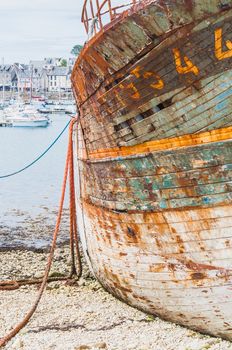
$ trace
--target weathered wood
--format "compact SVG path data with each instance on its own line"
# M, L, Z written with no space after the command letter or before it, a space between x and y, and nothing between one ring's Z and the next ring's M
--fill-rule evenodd
M79 228L87 258L96 276L108 291L132 305L146 311L197 330L232 340L231 286L232 282L232 72L232 0L220 1L148 0L119 16L87 44L77 61L72 77L75 94L82 116L78 131L77 151L78 213Z
M119 96L120 100L125 103L128 109L135 108L152 98L152 95L159 95L172 90L178 86L186 85L190 85L199 80L210 75L221 72L226 68L228 69L230 63L228 61L219 63L214 56L214 29L209 31L207 27L205 38L205 42L206 47L201 48L201 32L196 32L186 38L186 34L183 30L182 38L179 42L177 36L173 34L174 45L168 37L166 40L166 45L163 44L162 50L159 46L133 66L130 71L134 70L139 66L142 72L145 70L155 72L164 80L165 85L164 89L155 91L148 86L154 81L154 76L149 79L144 79L142 75L139 79L134 75L130 75L117 86L105 94L104 98L106 110L111 110L115 111L119 108L122 108L122 102L120 106L118 97L115 97L115 93ZM176 71L173 62L172 51L174 47L181 47L182 55L186 54L189 58L199 69L199 73L196 77L191 74L187 74L180 77ZM133 83L140 95L140 98L136 100L132 98L133 93L133 89L121 89L120 85L128 86ZM225 33L225 40L227 33L231 34L231 27L230 25ZM149 61L150 66L146 67ZM227 20L231 23L231 18ZM216 23L215 28L219 25Z
M232 82L232 70L227 73L217 76L219 77L212 78L211 82L206 84L202 80L202 86L200 90L193 89L181 92L176 96L177 102L168 107L153 114L149 117L137 122L132 123L130 127L124 128L116 133L113 125L109 126L109 131L116 143L122 144L125 135L132 134L132 140L126 143L128 145L133 145L154 139L161 139L167 137L173 137L179 135L183 135L190 132L195 133L204 130L211 130L216 127L220 128L226 125L230 125L231 118L230 113L232 98L231 90ZM90 119L88 123L94 123L94 130L90 132L86 130L87 137L86 142L96 143L96 149L101 148L101 143L99 144L104 138L103 136L105 125L100 126ZM199 95L202 102L199 105Z
M229 301L231 296L231 271L212 266L212 260L220 263L228 258L231 264L231 248L225 248L227 239L225 237L222 249L217 249L207 241L201 239L198 247L195 240L186 244L182 243L183 251L176 254L180 249L180 241L185 239L185 235L180 233L175 244L166 247L166 241L162 249L164 256L161 252L161 244L156 244L157 236L162 237L160 226L156 234L150 232L152 225L147 224L146 232L141 230L141 234L128 222L125 230L121 225L129 217L125 214L107 212L103 209L99 209L85 205L85 218L88 229L87 239L94 269L103 284L113 293L136 306L152 311L161 316L187 325L192 328L218 335L231 336L224 331L230 327L229 321L226 328L225 320L230 320L230 305ZM173 237L171 229L175 230L171 220L178 220L178 215L191 216L201 221L204 215L215 218L220 222L221 218L212 209L198 210L190 210L172 213L170 218L168 212L162 214L168 226L169 237ZM147 214L142 220L150 223L156 221L153 214ZM223 208L224 213L231 215L231 207ZM189 234L191 234L191 221L184 222L189 228ZM137 214L131 214L132 221L136 221ZM123 240L134 241L133 247ZM208 322L200 322L196 321L198 317ZM218 234L223 236L224 233L222 229ZM223 238L216 237L223 243ZM201 266L194 262L201 261ZM102 216L105 220L98 221ZM214 312L216 307L219 312ZM119 241L117 242L115 234ZM182 316L178 317L180 312ZM123 250L126 245L127 249Z
M179 28L192 22L201 20L209 17L222 11L226 8L232 8L231 0L225 0L222 7L221 0L211 0L210 4L206 1L203 3L198 2L193 6L189 6L187 2L183 1L177 1L173 2L170 9L170 1L155 2L153 1L144 8L143 4L137 8L135 13L131 13L131 16L127 18L127 21L131 22L131 18L135 24L140 19L139 27L152 38L159 38L155 41L155 45L162 40L163 37L167 32L174 31ZM113 68L108 62L109 57L104 57L104 53L96 48L105 41L105 33L92 39L86 49L86 55L92 56L93 51L89 52L89 50L94 50L95 60L97 62L99 67L105 69L106 64L109 68L107 74L105 74L106 81L114 72ZM89 69L85 65L85 61L80 57L75 67L75 79L79 86L79 80L83 80L79 75L79 71L84 70L86 75L86 79L88 80ZM108 28L107 33L113 34L116 28L120 28L124 24L123 17L119 17L117 25L113 25ZM117 55L112 55L110 50L109 55L115 62L119 62L124 56L123 48L121 48ZM128 37L124 34L124 43L127 43L127 46L133 47L134 40L129 39L133 37L133 33ZM82 103L86 100L86 96L82 95L82 90L77 89L78 93L77 97L80 103ZM115 39L114 44L118 41L117 32L114 37ZM124 67L123 62L118 69L123 69ZM104 59L105 63L101 64L100 60ZM88 85L84 91L88 92ZM134 14L136 18L132 18ZM99 80L99 87L101 83ZM149 22L149 26L147 27L148 22ZM96 60L96 54L98 58ZM107 46L107 41L105 45Z
M160 129L158 123L148 125L148 132L144 131L145 137L140 139L136 139L139 135L132 126L122 133L123 132L118 132L118 137L112 136L112 141L108 145L109 147L113 147L115 144L120 145L125 141L127 145L143 142L149 139L153 139L157 137L157 133L164 134L164 130ZM195 109L196 113L204 103L204 100L212 99L211 95L215 94L215 95L219 94L220 90L214 89L211 92L211 94L204 96L204 91L201 87L197 89L194 87L195 93L194 95L199 97L201 93L202 101L199 107ZM96 137L96 145L93 145L91 149L95 149L102 148L101 143L104 138L100 135ZM161 118L166 111L169 116L169 113L175 111L175 104L170 105L172 106L166 108L160 112ZM111 128L110 136L112 134L112 130L114 126L113 122L103 117L102 122L108 123ZM228 104L224 111L224 117L229 113L230 104L230 100L231 96L229 94L228 99ZM188 109L184 110L180 110L179 113L181 113L180 118L188 112ZM208 129L207 125L199 125L199 129L207 128L205 129L210 131L210 126ZM198 131L197 128L197 124L193 126L193 130L188 131L193 133ZM230 75L228 75L227 83L229 88L231 84L230 79ZM136 100L134 101L133 105L136 111L138 107ZM215 109L207 112L214 116L215 114ZM170 127L168 122L167 124L167 118L163 118L166 123L166 128ZM172 134L168 134L167 137L174 136L175 134L175 129ZM179 125L180 121L176 120L174 125ZM185 134L185 129L181 127L181 132ZM221 89L225 89L223 81ZM192 116L189 112L188 116L191 120ZM212 124L210 119L207 124ZM140 104L143 104L144 101L139 101ZM225 122L227 123L229 122L228 117ZM204 119L200 121L204 124ZM108 127L103 125L103 129ZM201 114L198 118L202 119ZM215 103L221 102L215 100ZM203 80L200 85L204 84ZM154 128L157 130L153 133ZM169 88L173 85L169 84ZM210 86L213 86L214 81ZM177 128L177 135L179 130ZM130 136L128 140L128 135L132 135ZM201 113L204 112L203 108ZM126 98L130 98L127 95ZM189 127L186 125L186 129ZM107 140L104 142L107 144ZM215 85L217 83L215 80ZM114 95L114 92L111 93ZM88 121L86 120L85 124ZM88 122L91 123L91 120ZM223 127L223 124L220 126ZM171 83L175 83L175 81ZM178 117L178 113L177 115L176 117ZM127 118L124 119L128 120ZM171 79L171 77L168 78ZM141 105L138 106L141 107ZM95 130L95 128L92 129ZM89 141L92 142L92 140ZM207 42L208 44L208 39Z

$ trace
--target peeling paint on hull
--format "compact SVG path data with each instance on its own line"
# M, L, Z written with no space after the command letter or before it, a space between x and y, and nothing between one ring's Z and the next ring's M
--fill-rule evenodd
M74 93L80 110L81 122L76 134L78 201L77 205L79 230L87 258L96 276L108 291L131 305L148 312L199 331L232 340L232 128L232 25L232 1L227 1L223 8L220 0L213 0L207 6L200 1L189 2L173 1L171 10L165 1L149 1L142 2L133 10L125 13L89 42L78 59L72 75Z
M129 215L125 213L114 213L92 205L84 204L84 213L89 253L95 273L103 285L116 296L130 304L146 311L189 327L196 330L231 339L232 275L231 238L231 220L232 210L230 206L218 208L196 210L190 209L160 213L148 213L134 212Z

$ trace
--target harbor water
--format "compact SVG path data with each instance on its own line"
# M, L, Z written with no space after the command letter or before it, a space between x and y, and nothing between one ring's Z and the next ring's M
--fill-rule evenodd
M59 201L64 169L68 138L68 129L65 132L51 150L37 163L30 168L15 176L3 179L0 179L0 248L19 247L30 247L35 248L47 246L50 241L56 217ZM36 158L51 144L67 123L70 118L66 115L59 114L51 116L51 124L45 128L20 128L4 127L0 128L0 176L13 172L25 166ZM62 232L62 240L66 239L66 232ZM67 220L66 215L63 220Z

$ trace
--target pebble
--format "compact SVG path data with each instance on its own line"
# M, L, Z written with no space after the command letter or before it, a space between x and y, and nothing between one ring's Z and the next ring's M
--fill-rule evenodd
M12 350L18 350L23 348L24 347L24 343L23 343L22 339L18 339L13 343L12 348Z
M107 344L103 342L102 343L98 343L89 345L81 345L75 348L75 350L85 350L90 349L92 350L107 349Z
M107 344L103 342L101 343L97 343L95 346L96 348L101 349L107 349Z
M117 300L103 289L98 282L94 280L85 263L83 269L83 276L78 283L74 283L63 281L49 283L36 312L26 327L6 346L4 350L114 350L232 350L232 343L216 338L209 337L147 315ZM38 291L38 285L29 285L9 292L1 291L0 326L0 337L13 326L17 324L28 311L33 304ZM8 262L1 267L1 278L6 279L12 278L12 271L18 270L15 276L16 278L38 276L42 276L44 267L42 261L47 260L47 253L39 253L28 251L9 251L0 253L0 259ZM52 272L67 274L67 262L70 258L68 245L56 250ZM62 251L62 259L55 259ZM21 267L20 271L16 267L19 260Z

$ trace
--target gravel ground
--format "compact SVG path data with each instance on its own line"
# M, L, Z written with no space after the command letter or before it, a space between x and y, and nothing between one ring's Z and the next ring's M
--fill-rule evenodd
M110 350L196 350L232 350L232 344L217 338L205 336L185 328L152 317L132 308L117 300L105 291L91 276L85 264L82 280L73 284L65 282L53 282L49 284L36 313L28 325L7 345L5 349L20 350L48 350L52 349L61 350L105 349ZM47 253L36 251L16 250L14 251L4 251L0 253L0 263L2 280L10 278L26 278L42 276L46 260ZM0 306L0 337L20 320L33 303L37 292L37 286L22 286L21 288L11 291L1 291ZM62 274L68 274L70 265L69 248L65 246L57 249L52 271L53 275Z

